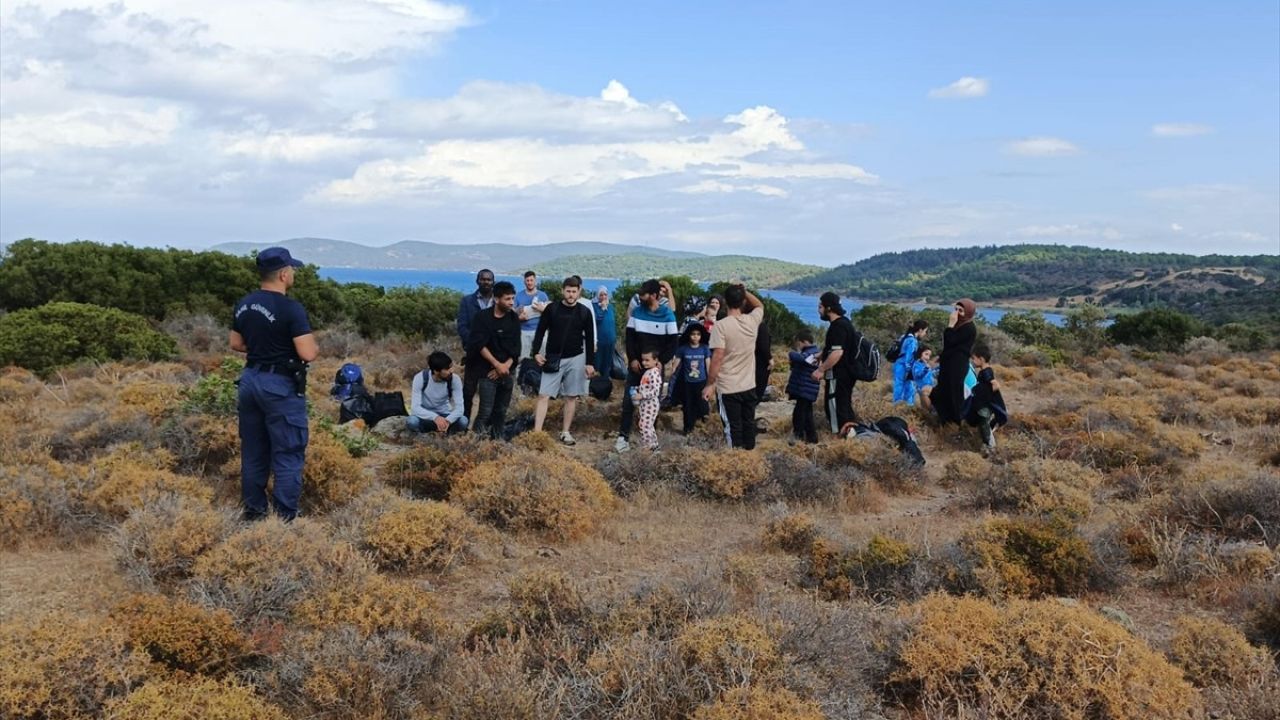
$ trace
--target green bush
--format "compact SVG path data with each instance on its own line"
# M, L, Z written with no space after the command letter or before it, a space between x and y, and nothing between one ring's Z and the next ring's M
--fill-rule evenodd
M1200 323L1188 315L1167 308L1154 308L1141 311L1137 313L1119 316L1107 330L1107 336L1115 343L1137 346L1147 350L1156 351L1179 352L1191 337L1200 333L1201 327Z
M1001 317L996 326L1023 345L1031 345L1047 347L1056 347L1060 341L1061 331L1055 326L1047 321L1041 313L1033 311L1011 312Z
M191 387L186 391L183 406L185 410L205 413L220 416L234 416L237 410L238 392L236 381L244 367L244 361L236 357L228 356L223 358L218 369L203 376Z
M18 365L44 375L60 366L82 359L90 359L101 362L126 359L161 360L177 356L177 345L174 339L152 328L145 318L116 309L71 302L55 302L36 308L13 312L0 318L0 365Z
M451 327L455 319L460 293L448 289L425 286L413 287L394 287L386 290L366 283L354 283L340 287L344 312L354 321L363 336L373 338L394 334L430 340Z

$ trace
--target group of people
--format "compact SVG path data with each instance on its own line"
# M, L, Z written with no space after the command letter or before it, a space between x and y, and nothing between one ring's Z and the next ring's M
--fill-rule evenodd
M728 446L750 450L756 445L756 407L764 396L773 360L764 302L738 283L677 321L675 292L666 281L646 280L627 304L623 363L615 362L616 320L608 288L598 287L593 300L585 300L580 276L564 278L559 299L552 301L539 288L535 272L524 273L522 290L484 269L476 275L476 290L461 298L455 324L463 350L461 378L452 357L438 349L427 356L427 367L413 377L407 427L418 432L458 433L467 431L500 438L522 361L537 370L537 400L533 429L542 430L551 398L564 398L560 443L575 445L572 428L579 398L586 396L591 382L625 381L615 450L630 450L632 429L638 429L642 446L653 451L660 449L655 423L663 404L678 406L683 414L682 430L687 434L717 406ZM246 518L262 518L268 513L267 476L275 474L270 505L287 520L297 515L306 442L305 366L319 351L303 307L287 295L299 263L285 248L268 248L256 257L262 287L236 303L229 346L247 355L238 395L239 431L242 443L242 499ZM981 426L984 442L994 447L993 429L1004 421L1003 401L989 364L990 352L976 342L974 302L962 299L951 312L934 381L925 321L915 321L904 335L894 367L894 402L912 403L918 398L936 411L943 422L969 421ZM835 292L826 292L818 300L818 313L829 325L820 349L807 328L792 337L787 395L793 400L792 431L798 441L816 443L815 406L822 392L832 431L840 433L857 423L852 397L857 378L854 362L863 340ZM972 363L977 378L965 385Z

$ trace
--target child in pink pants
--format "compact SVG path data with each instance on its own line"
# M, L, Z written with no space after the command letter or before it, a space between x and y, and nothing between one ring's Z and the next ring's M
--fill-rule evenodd
M639 386L635 388L633 398L639 412L639 426L643 445L650 450L658 450L658 444L655 425L659 413L662 378L660 364L656 353L646 352L641 355L641 364L644 370Z

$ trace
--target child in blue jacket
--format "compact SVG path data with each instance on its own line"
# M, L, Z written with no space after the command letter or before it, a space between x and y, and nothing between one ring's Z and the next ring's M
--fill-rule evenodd
M913 396L918 396L921 404L926 410L932 411L929 395L930 391L936 380L936 369L932 361L932 351L929 347L921 346L917 349L911 367L909 377L910 391Z
M818 347L814 344L812 332L807 329L799 330L793 339L791 352L789 353L790 371L786 392L795 402L792 418L793 434L797 440L812 444L818 442L814 420L813 406L818 397L820 383L812 379L812 373L818 365Z
M899 353L893 364L893 402L914 405L916 396L911 378L913 365L917 358L918 347L928 333L928 322L922 319L917 319L909 326L899 342Z

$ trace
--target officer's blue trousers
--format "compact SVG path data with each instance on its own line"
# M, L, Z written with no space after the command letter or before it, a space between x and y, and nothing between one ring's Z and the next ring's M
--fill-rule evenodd
M240 377L238 401L239 434L241 441L242 500L246 517L263 517L268 513L267 488L269 475L274 474L272 497L275 512L287 521L297 516L302 487L302 475L306 448L309 437L305 398L296 396L294 380L289 376L247 368Z

